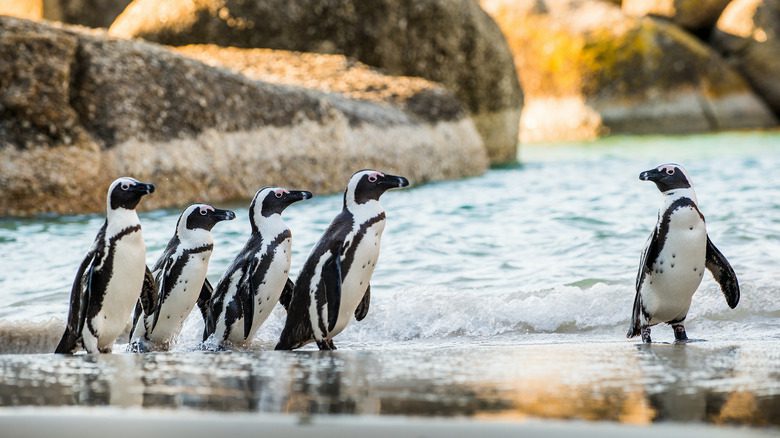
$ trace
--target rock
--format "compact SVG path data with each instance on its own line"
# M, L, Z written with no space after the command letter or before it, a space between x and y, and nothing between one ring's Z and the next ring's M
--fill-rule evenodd
M111 35L123 37L138 37L168 45L205 44L343 54L395 75L419 76L443 84L457 95L471 113L493 163L516 160L517 131L522 98L510 52L499 29L473 0L378 0L368 3L361 0L350 0L311 2L307 0L271 0L260 2L245 0L134 0L110 28Z
M416 82L408 91L405 106L367 100L355 100L345 95L259 81L189 59L157 45L138 41L114 40L99 32L0 17L0 196L0 215L27 215L45 212L70 213L104 210L105 189L112 179L125 174L157 183L158 191L144 203L144 208L160 208L198 201L217 202L250 197L258 187L269 184L306 188L320 193L339 191L355 168L374 167L408 176L414 183L479 174L489 165L483 145L471 119L455 97L436 84Z
M93 27L108 27L132 0L0 0L0 14L30 19L39 20L43 19Z
M647 15L665 18L690 31L707 33L714 26L720 15L731 0L623 0L622 9L626 14L636 16L643 16Z
M713 50L677 26L646 17L627 17L618 7L606 2L582 0L541 0L534 2L515 0L483 0L483 5L502 27L513 50L526 101L521 120L521 141L575 140L592 138L607 134L673 134L744 128L762 128L776 125L776 120L765 104L756 96L742 77Z
M780 84L778 80L780 73L780 0L734 0L723 13L712 36L712 44L746 77L753 87L772 109L776 115L780 116Z
M44 19L51 20L72 24L77 24L97 28L107 28L124 9L129 4L131 0L44 0Z
M0 0L0 15L5 15L30 19L40 19L43 15L43 0Z
M248 49L210 45L188 45L173 49L179 53L215 67L223 67L250 78L278 84L298 86L330 93L337 93L351 99L386 103L399 107L424 119L435 121L444 118L462 117L463 107L457 99L447 98L452 95L442 86L423 79L414 77L388 76L375 69L341 55L333 55L264 49Z

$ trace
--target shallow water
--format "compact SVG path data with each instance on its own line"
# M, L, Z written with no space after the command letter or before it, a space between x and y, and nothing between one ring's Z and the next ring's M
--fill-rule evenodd
M131 374L146 370L172 370L163 387L177 402L142 401L153 406L190 406L220 409L182 391L191 382L197 393L212 383L202 368L241 370L245 378L226 385L251 385L278 365L286 369L296 366L340 374L338 366L329 371L328 360L345 362L344 367L380 367L385 374L407 370L412 377L417 366L442 367L441 386L456 394L455 383L470 380L471 363L462 358L479 353L475 373L488 376L485 360L498 369L509 368L544 350L543 343L558 345L552 364L565 358L566 345L587 344L625 356L616 363L641 362L644 353L622 339L629 320L640 253L655 222L660 196L652 183L638 181L638 172L670 160L684 164L692 177L711 238L731 262L741 280L742 298L737 310L730 310L708 272L694 299L687 325L689 336L709 340L675 352L669 361L748 354L767 363L744 371L756 381L744 388L738 379L725 378L713 389L706 381L722 374L720 367L685 381L683 392L726 395L742 390L777 408L778 386L778 353L780 334L777 263L780 258L780 134L737 133L706 136L615 138L589 144L523 148L523 166L492 170L483 176L460 181L437 183L386 194L382 199L388 218L380 260L372 281L372 308L366 320L350 325L335 341L342 350L333 357L307 353L295 356L260 351L274 344L283 323L284 312L278 308L260 330L252 353L213 355L193 353L202 324L194 314L187 322L174 354L91 358L54 358L50 356L1 356L0 381L15 381L18 368L37 370L55 386L60 376L77 375L90 388L113 375L108 370L125 365ZM0 353L34 353L51 351L62 329L73 274L103 220L100 214L0 220L0 250L4 254L0 285ZM293 279L314 242L341 207L341 196L321 196L292 206L284 213L293 232ZM215 247L208 275L214 283L244 243L249 229L246 206L234 206L239 219L215 226ZM150 265L171 237L179 211L173 209L141 213ZM247 401L256 393L241 387L247 410L265 410L275 402ZM67 397L89 401L103 390L75 391L66 383ZM501 392L516 377L494 376L498 389L482 382L477 386ZM673 340L669 327L654 328L654 341ZM267 376L272 385L302 385L304 375L294 374L282 384ZM552 367L575 379L589 374L574 367ZM448 390L428 394L434 405L451 397ZM462 399L483 403L471 384ZM285 391L262 389L259 393L281 398ZM506 407L503 394L484 402ZM36 402L3 398L3 406ZM345 387L358 392L366 385L349 381ZM41 404L64 404L39 395ZM425 385L414 385L404 390L425 392ZM611 353L597 355L597 369ZM159 190L170 190L163 181L156 181ZM648 385L666 382L661 374ZM35 381L21 378L20 386Z

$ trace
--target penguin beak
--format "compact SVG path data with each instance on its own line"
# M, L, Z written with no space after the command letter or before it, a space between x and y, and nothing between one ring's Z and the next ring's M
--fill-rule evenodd
M293 190L288 193L287 198L290 204L296 202L303 200L311 199L313 196L311 192L307 191L299 191Z
M407 178L401 176L389 175L386 174L380 179L379 184L386 187L388 189L397 188L408 187L410 184Z
M233 220L236 216L234 212L230 210L215 209L212 215L217 221Z
M655 182L659 180L665 174L657 169L652 169L640 173L639 179L643 181L651 181Z
M153 193L155 191L155 187L153 184L147 183L138 183L130 188L131 191L141 194L142 196L145 195Z

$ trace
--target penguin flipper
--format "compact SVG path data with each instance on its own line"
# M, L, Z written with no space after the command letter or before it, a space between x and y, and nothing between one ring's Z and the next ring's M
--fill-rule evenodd
M658 228L656 226L647 241L641 257L635 285L635 289L639 291L647 273L652 272L652 264L659 252L657 239L658 235Z
M333 330L338 319L341 296L341 284L342 280L341 273L341 258L339 254L335 252L331 257L324 265L322 271L322 280L325 287L328 312L328 331Z
M154 312L156 303L158 298L157 295L157 287L155 278L147 266L143 283L141 294L139 300L144 314L150 315Z
M285 309L285 310L289 310L289 306L291 302L294 289L294 283L288 278L286 283L281 294L279 301Z
M55 349L55 353L60 354L72 354L76 348L83 328L86 320L86 313L90 297L90 292L96 252L94 250L90 250L82 262L77 271L72 287L70 299L70 308L65 330L60 341Z
M205 279L198 298L197 302L197 306L199 309L203 318L204 322L208 325L208 317L209 303L213 294L213 288L208 279Z
M172 289L173 285L169 288L166 281L165 281L169 274L170 266L173 262L173 259L169 257L164 262L157 275L156 290L157 288L156 304L153 310L153 321L150 332L153 332L158 322L163 302L165 301L170 293L170 289Z
M255 282L254 274L259 264L255 257L250 265L248 270L245 273L246 278L240 283L238 294L242 312L244 324L244 339L246 340L250 333L255 312L255 292L257 289Z
M370 299L370 283L361 301L355 311L355 317L357 321L362 321L367 315L369 309Z
M711 272L714 278L719 284L726 300L730 308L735 308L739 302L740 296L740 291L738 281L735 272L725 257L715 246L707 236L706 256L705 265L707 269Z

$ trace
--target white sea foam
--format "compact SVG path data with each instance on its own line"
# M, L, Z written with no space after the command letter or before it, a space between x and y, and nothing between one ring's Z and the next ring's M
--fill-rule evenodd
M493 293L485 290L456 291L444 288L411 288L394 293L382 293L380 288L372 294L371 309L367 318L361 322L353 321L337 340L380 347L384 344L404 341L446 339L452 342L471 342L474 338L486 340L499 336L546 334L575 334L580 332L601 333L622 339L623 329L628 325L633 297L631 290L620 286L598 283L590 287L563 286L544 290ZM762 320L780 317L780 303L775 298L773 288L766 285L744 284L741 301L736 310L729 309L716 284L711 283L702 286L695 296L688 320L689 327L701 331L698 336L712 335L712 331L729 330L722 327L733 323L747 331ZM0 322L0 353L43 353L52 351L62 332L64 319L48 318L39 321L11 320ZM283 326L285 311L278 306L258 333L254 348L272 348ZM186 322L174 350L185 351L198 348L204 324L199 314L195 311ZM124 345L118 344L113 351L124 351Z

